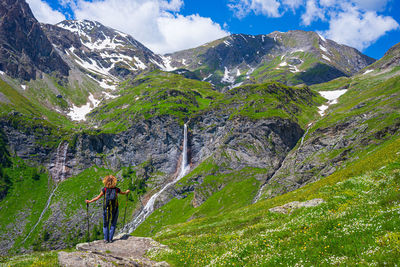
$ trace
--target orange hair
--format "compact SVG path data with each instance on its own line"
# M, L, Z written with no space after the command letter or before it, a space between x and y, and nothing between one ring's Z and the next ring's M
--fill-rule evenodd
M115 188L117 183L117 179L116 177L112 175L109 175L105 177L104 176L103 183L104 184L106 188Z

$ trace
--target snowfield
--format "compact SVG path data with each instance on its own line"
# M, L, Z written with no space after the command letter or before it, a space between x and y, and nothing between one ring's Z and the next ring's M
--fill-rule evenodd
M324 116L326 111L330 105L335 104L337 103L337 99L345 93L347 92L347 89L342 89L344 90L326 91L321 91L319 92L321 96L322 96L328 100L327 105L323 105L319 107L319 112L321 116Z

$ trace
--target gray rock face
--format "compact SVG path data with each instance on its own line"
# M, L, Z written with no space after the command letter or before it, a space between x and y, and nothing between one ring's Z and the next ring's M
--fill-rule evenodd
M68 75L69 68L57 53L42 30L39 22L34 17L27 3L23 0L0 0L0 69L12 77L25 80L36 79L38 70L47 73L53 73L60 77L64 77Z
M351 150L350 145L355 143L358 139L358 135L363 133L367 129L364 127L356 127L364 122L367 118L360 117L353 120L342 123L335 126L317 130L305 137L303 144L288 154L278 171L273 176L266 184L262 193L263 198L269 198L301 187L308 183L318 180L333 173L341 164L341 162L346 160ZM329 154L333 149L338 150L344 150L332 159L326 159L325 155Z
M314 207L319 205L325 202L323 199L317 198L315 199L314 199L302 202L296 201L284 204L285 205L274 207L269 209L270 212L274 212L286 214L292 212L292 210L304 207Z
M7 145L11 155L15 155L25 160L39 163L44 164L48 159L49 155L51 155L53 148L48 146L41 145L46 142L50 142L54 138L58 138L52 135L51 129L44 126L35 126L31 127L27 125L23 125L18 122L14 122L3 118L0 121L0 125L6 137ZM21 115L17 113L9 114L9 116L19 117Z
M309 183L316 181L333 173L346 162L347 163L359 159L352 154L363 149L369 145L379 143L398 132L400 125L399 121L394 122L393 124L378 131L369 129L367 121L377 116L377 115L370 112L364 114L351 117L325 128L319 128L304 137L304 143L289 153L283 162L281 167L275 172L271 179L266 182L260 194L262 198L270 198L299 188Z
M156 262L149 259L144 255L151 250L156 250L167 249L167 247L156 242L150 238L127 236L125 236L120 239L116 239L113 243L105 243L102 241L96 241L89 243L84 243L76 245L77 252L59 252L58 256L60 265L65 267L94 266L110 267L115 265L122 266L153 266L166 267L170 265L165 262Z
M192 156L192 163L198 163L212 155L221 166L225 162L229 168L238 170L247 166L251 167L268 168L274 169L278 167L280 163L304 132L297 124L290 121L276 118L254 121L244 118L237 118L229 121L227 116L223 117L214 116L211 114L206 114L191 122L192 128L191 132L192 136L191 152Z
M135 166L151 159L154 167L159 171L169 174L175 173L180 153L180 147L183 141L183 127L178 124L172 117L158 117L153 119L138 122L128 130L117 134L82 135L78 136L75 147L71 147L70 159L67 164L72 170L72 174L76 174L92 165L107 166L115 170L125 166Z

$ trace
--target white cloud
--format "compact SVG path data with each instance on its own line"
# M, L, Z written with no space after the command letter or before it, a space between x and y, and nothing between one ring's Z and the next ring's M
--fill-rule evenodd
M319 1L321 6L326 7L330 7L338 4L338 1L336 0L321 0Z
M234 13L236 17L241 18L247 16L250 12L254 12L256 14L260 14L265 15L269 17L280 17L282 14L278 11L281 5L279 1L275 0L241 0L237 1L231 0L228 6Z
M382 11L386 6L389 0L353 0L353 3L360 8L365 10L374 11Z
M312 22L317 20L319 19L323 20L325 19L324 10L318 7L318 6L315 0L307 0L306 7L306 13L305 13L301 16L302 22L304 25L309 26Z
M173 15L165 16L158 18L158 23L159 29L164 38L164 42L151 44L152 49L155 51L168 52L181 50L187 48L198 46L210 41L226 36L228 33L221 29L220 25L215 23L209 18L202 17L197 14L192 16Z
M308 26L312 25L316 21L328 22L322 25L329 25L329 28L318 32L324 36L337 42L344 44L363 50L372 44L389 31L399 29L399 23L395 21L392 17L379 14L387 9L388 5L392 0L229 0L228 6L238 18L242 18L253 12L255 14L262 14L268 17L277 17L282 16L287 12L297 13L298 9L301 13L301 24Z
M280 3L278 1L274 0L252 0L251 3L251 9L255 11L256 13L260 13L264 15L266 15L270 17L280 17L281 15L279 12Z
M73 4L69 3L77 19L84 19L95 20L107 26L120 30L129 34L155 52L160 53L166 53L194 47L230 34L222 29L220 25L214 22L209 18L205 18L198 15L184 16L177 13L184 4L182 0L173 0L169 1L163 0L93 0L92 2L85 0L76 0Z
M53 10L48 4L40 0L27 0L27 2L31 8L32 12L38 21L45 23L47 23L54 24L59 22L65 20L65 16L61 13L58 11Z
M329 21L329 29L323 33L328 38L334 40L337 42L351 46L361 50L366 48L386 33L392 30L399 29L399 24L392 18L388 16L381 16L371 11L363 12L354 7L353 7L344 12L340 13Z
M295 9L299 8L300 6L304 4L304 0L283 0L282 3L284 5L291 9L292 9L293 12L295 12Z

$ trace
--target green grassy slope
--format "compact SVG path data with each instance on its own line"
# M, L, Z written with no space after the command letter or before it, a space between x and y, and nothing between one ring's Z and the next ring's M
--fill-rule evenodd
M83 201L87 198L91 199L98 195L103 186L101 178L114 172L104 168L94 167L87 169L78 175L72 177L59 184L51 200L50 205L35 229L25 241L27 235L38 221L39 217L42 212L55 185L49 180L48 175L43 167L29 167L21 160L12 158L12 165L2 170L10 177L12 186L5 198L0 201L1 212L0 223L3 226L0 230L0 236L6 240L10 238L13 245L9 251L10 255L29 249L42 251L50 248L61 239L68 247L87 240L86 221L86 205ZM102 235L101 229L102 221L101 213L102 199L96 204L90 204L90 240L101 239ZM128 201L125 196L119 196L120 212L120 219L117 227L122 228L125 206L127 205L127 211L126 222L131 218L138 202L134 195L130 195ZM124 190L130 188L133 177L125 176L120 176L118 186ZM22 233L10 232L14 225L22 224ZM58 232L58 236L53 235L53 231ZM58 217L56 222L54 216Z
M166 260L176 266L186 265L191 266L207 265L220 266L245 266L277 265L292 266L296 264L310 265L339 264L347 265L366 264L396 264L399 260L400 221L398 216L400 195L400 138L386 143L366 158L328 177L297 190L272 199L266 200L237 210L166 227L154 235L157 241L167 244L171 250L152 254L156 260ZM326 202L316 207L297 209L288 214L272 213L267 209L293 201L302 201L322 197Z
M158 71L155 71L147 75L141 75L134 80L125 82L118 98L112 100L94 110L90 115L94 120L101 124L103 128L110 132L120 131L125 130L137 120L147 119L156 116L171 115L179 119L185 118L198 111L203 109L208 106L212 99L220 95L220 94L214 91L209 83L184 78L176 74Z
M233 265L272 265L282 263L286 265L292 265L296 263L311 264L330 264L382 263L386 256L391 263L399 260L396 254L400 234L395 216L399 195L400 140L396 131L399 119L398 104L399 83L398 68L375 76L356 76L352 78L343 78L324 84L313 86L313 90L334 90L348 88L348 92L340 98L340 103L332 106L325 117L316 121L308 136L317 130L336 125L364 114L371 114L370 118L365 122L367 126L359 140L362 144L354 146L354 151L339 171L330 176L290 193L239 210L235 203L243 206L251 204L251 199L239 195L242 191L254 196L256 192L252 191L256 185L251 183L254 173L229 173L230 185L229 193L223 190L216 193L208 187L220 187L225 175L209 175L200 186L208 199L200 206L195 205L196 196L192 193L181 199L175 199L152 214L133 234L153 236L172 247L174 251L156 258L170 261L179 266L185 263L192 266L209 264L218 266ZM302 201L319 197L328 201L319 208L293 212L297 215L280 216L267 212L268 208L294 201ZM385 225L383 229L370 229L349 234L349 238L341 233L342 227L331 230L327 229L336 223L350 227L352 221L357 220L361 223L368 224L369 216L377 217L377 224ZM188 186L200 173L218 173L218 165L211 162L205 162L178 183L178 188ZM345 209L349 216L331 217L331 210ZM309 234L299 233L302 227L310 228L309 224L315 224ZM334 150L324 156L329 158L338 155ZM361 243L354 247L352 239L358 240L362 236ZM389 213L384 216L376 216L374 212ZM314 239L318 232L317 240L310 242L309 238ZM234 96L240 96L240 87ZM337 246L340 242L344 244L342 249ZM233 206L236 211L229 213ZM225 201L218 197L224 195ZM235 180L235 176L240 177L239 181ZM301 240L309 245L300 244ZM363 180L367 181L367 186L363 184ZM268 235L268 239L259 237ZM288 257L285 251L291 251ZM372 213L368 210L371 205ZM378 183L375 187L374 179Z
M317 129L329 127L353 118L366 115L370 118L363 123L367 126L370 138L382 132L382 134L389 134L384 131L400 122L400 117L398 101L400 95L400 67L396 67L389 72L385 72L373 76L369 75L361 75L346 79L340 79L324 84L314 86L313 89L321 91L327 89L327 90L347 88L349 90L340 99L340 105L335 105L331 106L326 116L322 119L317 121L310 130L310 134ZM376 140L379 137L375 136Z
M45 105L36 99L22 94L19 90L17 90L9 84L4 81L0 79L0 94L4 97L4 101L0 101L0 117L11 117L15 115L12 113L18 112L25 117L25 121L31 124L36 122L30 122L28 121L36 120L41 121L45 124L49 125L50 124L66 129L77 128L77 124L72 122L65 116L49 108ZM42 101L47 101L47 97L40 96Z
M233 210L250 204L258 190L260 182L253 177L256 175L261 175L267 171L265 169L249 168L245 168L239 171L235 171L223 174L217 173L212 174L219 166L207 160L196 168L188 175L178 182L177 188L179 190L193 183L192 179L201 175L205 176L202 183L197 187L195 192L183 194L181 198L173 198L170 202L154 212L134 231L133 235L146 236L150 236L159 231L163 226L168 225L185 222L190 219L212 216ZM202 198L207 200L198 207L196 203L196 198Z
M121 96L95 109L90 116L95 123L100 125L105 132L118 132L126 129L136 121L164 115L172 116L181 121L197 116L209 111L230 113L231 117L240 116L256 119L274 117L289 118L299 122L303 126L312 118L317 117L316 106L323 102L322 98L315 94L306 87L296 88L273 82L257 85L246 85L231 90L224 94L215 91L210 83L185 78L177 74L155 71L145 76L140 76L134 80L126 83L121 91Z

